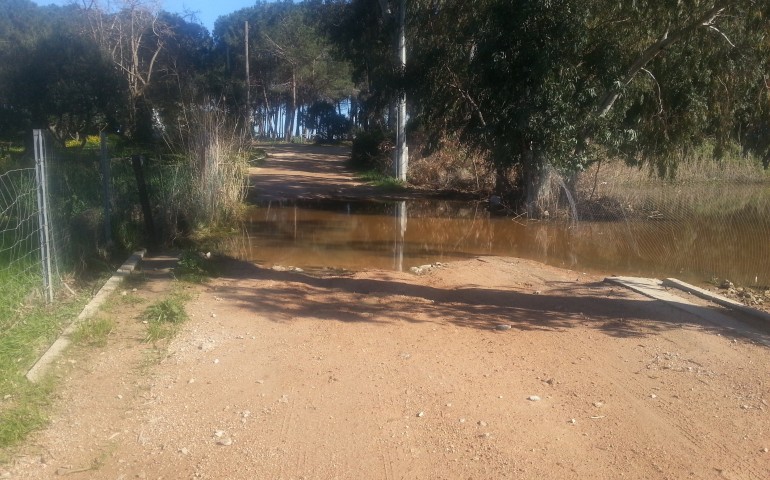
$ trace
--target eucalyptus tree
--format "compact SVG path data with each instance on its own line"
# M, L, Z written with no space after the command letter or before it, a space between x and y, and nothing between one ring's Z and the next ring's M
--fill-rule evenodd
M415 41L414 62L409 76L417 104L416 113L431 132L459 131L466 143L486 152L498 170L498 188L508 194L515 204L534 204L547 163L568 171L580 170L605 155L621 155L631 163L652 162L665 174L672 171L672 153L690 150L707 140L721 146L733 141L749 145L742 125L757 123L759 107L749 101L766 91L767 61L768 3L750 0L685 0L674 2L659 0L637 0L631 3L606 0L523 0L516 3L502 0L445 1L415 0L411 16Z

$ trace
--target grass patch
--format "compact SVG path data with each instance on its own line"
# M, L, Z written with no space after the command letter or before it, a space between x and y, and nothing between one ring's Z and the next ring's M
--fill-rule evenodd
M175 277L179 280L198 284L203 283L211 277L217 276L217 269L215 263L211 258L210 254L201 254L195 251L188 250L183 252L180 256L178 263L174 270Z
M24 376L41 353L59 334L64 326L73 319L86 301L86 297L82 296L70 302L53 307L46 306L24 307L15 312L12 320L6 320L0 334L0 448L3 452L23 441L28 434L47 424L47 410L50 403L54 385L53 379L49 378L37 384L30 383Z
M184 308L184 302L190 298L184 294L176 293L169 298L162 300L151 305L147 308L141 318L148 323L147 332L145 339L147 343L154 343L160 340L166 340L172 338L178 331L181 326L188 318Z
M18 386L10 397L4 397L0 410L0 461L7 461L10 454L7 450L11 447L18 445L26 439L29 434L45 426L48 422L47 411L51 403L55 382L49 375L45 380L37 384L33 384L26 381Z
M396 178L382 173L376 170L367 170L356 174L362 180L370 183L376 187L392 191L400 191L406 189L406 186L404 182Z
M102 347L106 346L108 337L113 331L115 327L115 323L113 320L99 317L88 319L80 323L77 328L72 337L73 341L78 344L96 347Z

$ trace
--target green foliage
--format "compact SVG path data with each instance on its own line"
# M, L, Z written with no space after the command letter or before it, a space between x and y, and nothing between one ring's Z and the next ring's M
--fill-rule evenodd
M154 343L160 340L169 339L175 335L182 323L186 321L188 317L184 309L184 297L179 295L175 295L170 298L165 299L150 306L146 309L142 317L147 323L147 332L145 340L149 343Z
M194 283L203 283L209 278L217 275L217 270L213 260L210 258L210 254L203 254L195 251L187 250L182 253L174 272L177 279Z
M322 101L315 103L308 108L307 114L307 127L316 131L316 137L318 142L325 143L332 143L343 140L347 136L351 129L350 121L344 115L340 114L334 106L327 102Z
M465 143L488 152L501 180L513 173L516 183L506 187L520 204L527 199L546 163L567 171L580 171L603 155L623 156L632 164L653 163L663 175L670 173L672 153L695 148L705 140L724 146L733 140L747 148L762 149L759 132L766 126L768 102L755 99L767 97L764 78L768 62L768 5L745 0L714 8L714 2L694 2L685 8L680 2L635 2L631 5L598 0L589 2L573 0L507 2L502 0L484 0L472 3L450 0L437 7L434 2L415 2L411 16L413 47L408 74L412 107L432 134L459 131Z
M352 145L350 164L353 168L360 170L370 170L385 171L390 160L389 154L393 147L391 136L385 130L379 129L372 129L372 130L358 132L355 136Z

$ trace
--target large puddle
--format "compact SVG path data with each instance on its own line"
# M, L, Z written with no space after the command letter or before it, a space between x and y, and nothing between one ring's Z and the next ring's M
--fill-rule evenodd
M250 207L242 236L230 240L225 248L235 257L267 265L278 265L308 268L338 268L351 269L374 268L406 270L413 266L485 255L522 257L573 270L606 274L677 278L702 283L715 277L749 285L770 285L770 242L768 238L768 218L757 221L736 217L715 222L702 220L681 221L649 220L630 220L606 222L579 222L575 227L558 221L528 221L490 215L482 204L455 202L413 201L392 203L370 202L311 202Z

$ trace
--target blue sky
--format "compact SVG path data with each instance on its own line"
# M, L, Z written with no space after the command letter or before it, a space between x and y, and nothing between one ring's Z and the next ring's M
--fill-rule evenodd
M255 4L257 0L159 0L162 8L167 11L181 14L186 11L196 12L197 19L211 32L215 22L218 17ZM52 4L63 5L71 2L73 0L32 0L39 5L47 5Z

